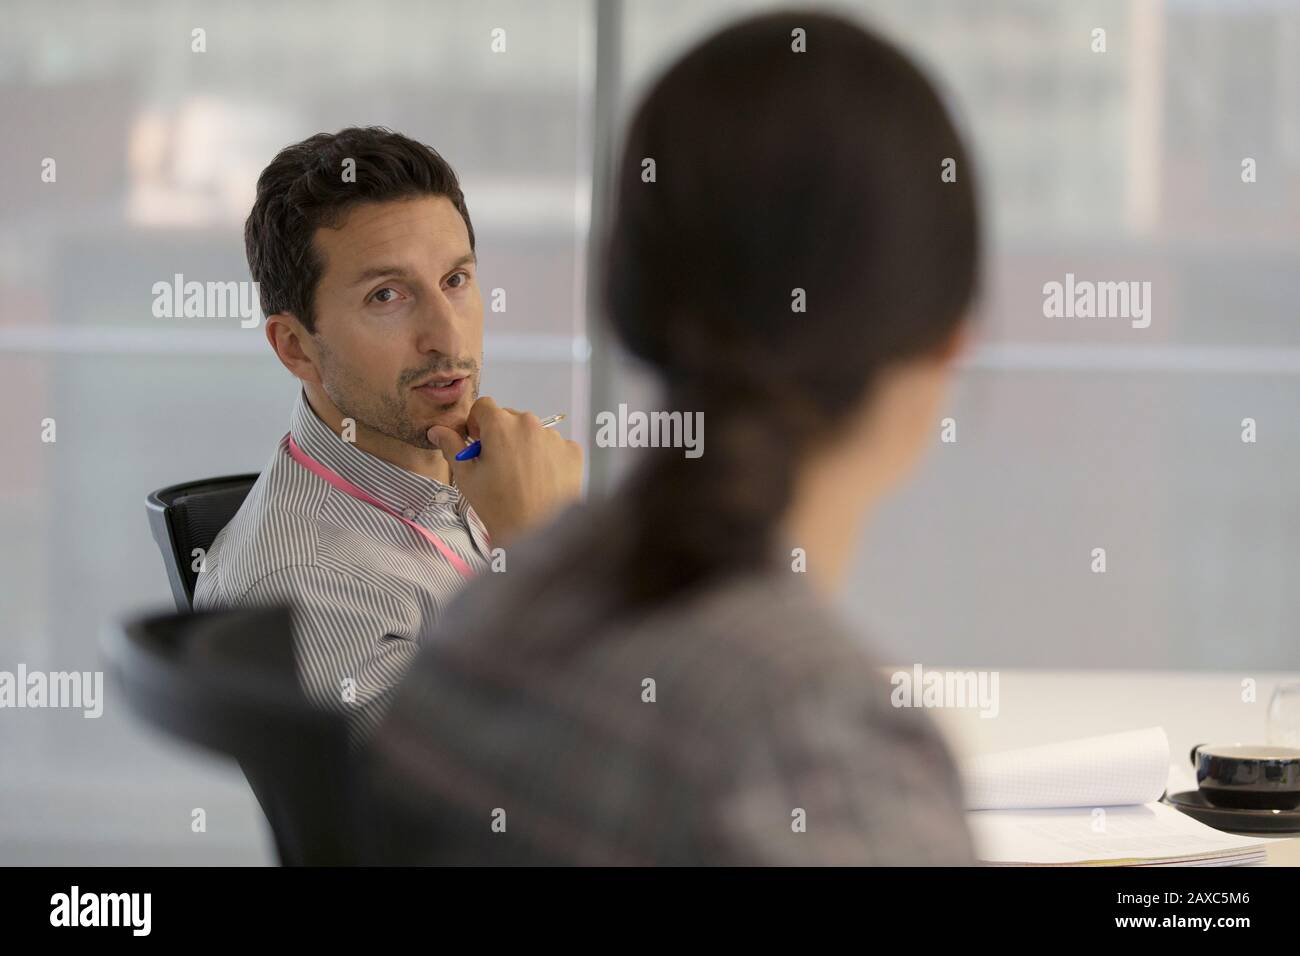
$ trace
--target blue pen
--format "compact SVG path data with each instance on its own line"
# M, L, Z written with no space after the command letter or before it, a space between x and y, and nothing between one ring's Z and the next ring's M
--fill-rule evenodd
M481 452L481 440L475 440L454 456L456 461L465 461L478 457ZM544 428L550 428L567 417L563 414L557 414L542 420L540 424Z

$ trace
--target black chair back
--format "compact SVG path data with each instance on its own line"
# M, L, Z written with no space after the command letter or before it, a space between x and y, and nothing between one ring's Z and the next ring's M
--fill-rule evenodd
M243 474L196 481L167 487L149 494L146 501L152 534L162 554L174 600L179 611L190 611L198 574L193 568L195 561L193 550L200 547L206 554L220 531L235 515L257 478L257 474Z
M291 611L285 606L190 614L149 615L129 622L105 637L109 666L133 711L146 722L184 740L233 757L240 764L269 821L283 865L343 865L358 861L357 820L345 718L312 706L300 690L293 669Z

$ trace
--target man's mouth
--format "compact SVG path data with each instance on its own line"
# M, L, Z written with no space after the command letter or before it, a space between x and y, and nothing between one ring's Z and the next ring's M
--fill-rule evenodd
M446 404L458 400L467 386L468 376L441 375L430 379L424 383L415 387L414 391L427 397L440 404Z

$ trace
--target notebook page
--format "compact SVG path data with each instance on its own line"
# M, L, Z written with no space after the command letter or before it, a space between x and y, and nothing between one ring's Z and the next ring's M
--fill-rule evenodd
M1249 858L1262 852L1271 840L1266 838L1231 835L1208 827L1166 804L1153 803L1142 806L1118 806L1102 808L1097 814L1090 808L969 812L966 816L979 860L991 863L1073 864L1093 862L1113 863L1162 860L1192 862L1215 856Z
M1169 743L1162 727L1149 728L973 757L963 762L961 769L966 807L970 810L1108 806L1148 804L1161 798L1170 772Z

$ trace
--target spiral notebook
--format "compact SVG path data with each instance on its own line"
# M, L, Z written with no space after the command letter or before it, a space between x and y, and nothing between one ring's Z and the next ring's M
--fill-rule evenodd
M962 765L968 822L980 861L995 865L1252 865L1264 862L1268 838L1231 835L1207 826L1160 801L1170 772L1169 744L1163 728L1156 727L974 757Z

